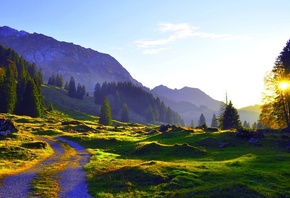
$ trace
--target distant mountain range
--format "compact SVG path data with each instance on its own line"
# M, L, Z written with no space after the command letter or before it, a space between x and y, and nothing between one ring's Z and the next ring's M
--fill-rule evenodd
M195 88L185 87L181 89L171 89L162 85L158 86L151 90L145 87L139 82L131 76L129 72L113 57L108 54L103 53L71 43L58 41L51 37L36 33L29 33L25 31L19 31L7 26L0 27L0 44L5 47L14 49L20 56L24 57L27 61L36 63L37 67L42 68L46 84L51 75L59 73L64 76L65 81L69 81L70 77L73 76L76 82L86 86L87 92L93 92L96 83L111 82L120 82L129 81L136 85L141 86L148 91L159 97L167 105L173 110L179 113L188 126L193 119L197 126L200 115L203 113L206 119L208 125L210 125L213 114L220 115L219 110L222 102L215 100L199 89ZM245 121L252 123L258 120L259 113L259 107L251 107L239 110L241 121Z
M68 81L72 75L75 79L76 83L84 84L88 92L93 92L96 82L103 83L104 81L111 82L116 82L129 81L137 85L142 85L137 80L133 79L129 72L114 58L108 54L102 53L76 45L72 43L58 41L51 37L36 33L31 34L24 31L19 31L6 26L0 28L0 44L5 47L14 49L20 56L24 57L27 61L36 63L37 66L43 70L44 76L46 83L49 77L54 73L54 74L58 73L64 76L65 81Z
M186 124L190 124L192 119L197 127L201 113L205 116L207 124L210 126L213 115L220 116L220 108L223 102L215 100L199 89L195 88L185 87L181 89L171 89L163 85L160 85L151 90L153 94L163 100L165 104L169 106L175 111L181 115L184 120ZM260 108L259 104L254 106L246 107L238 110L242 124L246 121L252 124L258 120L260 112Z

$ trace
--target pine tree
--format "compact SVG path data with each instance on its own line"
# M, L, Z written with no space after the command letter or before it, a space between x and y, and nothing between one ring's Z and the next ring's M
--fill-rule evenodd
M68 92L68 96L72 98L75 98L76 94L76 88L75 81L73 77L71 77L69 83Z
M42 104L43 106L43 104L41 100L41 95L34 81L30 78L28 81L24 96L23 105L24 114L33 117L41 117L43 113L42 111L43 109Z
M55 86L58 86L56 87L62 88L64 84L64 79L62 75L63 74L57 74L56 77L55 82Z
M124 122L129 122L129 112L128 107L126 103L124 103L121 111L121 121Z
M201 114L199 121L199 127L203 127L206 128L207 127L206 122L206 120L203 114Z
M238 111L237 110L233 105L231 101L225 107L225 109L222 115L221 115L219 119L220 127L222 129L229 129L233 128L237 129L241 127L241 123L239 117Z
M217 119L215 114L213 114L211 125L211 127L218 127L218 124Z
M101 86L98 82L95 86L94 91L94 102L97 104L101 104L102 102L103 95L102 97L101 92Z
M64 89L68 91L69 87L69 85L67 81L66 82L64 86Z
M173 124L174 123L172 111L170 107L167 107L165 118L165 122L170 123L168 124Z
M15 109L17 98L16 87L16 83L13 72L10 66L6 70L6 74L3 85L3 95L1 98L2 101L1 102L0 112L9 113L13 113Z
M100 114L99 123L105 125L110 125L112 124L111 109L109 101L107 98L105 98L102 105L100 110Z
M77 86L75 98L82 100L84 95L82 89L82 87L79 82Z
M38 73L39 85L45 84L44 83L44 78L42 69L41 67L38 71Z

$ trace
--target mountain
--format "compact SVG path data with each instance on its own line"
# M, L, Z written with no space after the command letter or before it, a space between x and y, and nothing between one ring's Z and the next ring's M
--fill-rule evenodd
M58 73L63 75L65 81L69 81L70 77L73 76L76 82L85 85L88 92L93 92L96 82L102 83L106 81L109 82L116 82L129 81L136 85L142 85L137 80L133 79L129 72L114 58L108 54L103 53L90 49L85 48L75 44L66 42L61 42L51 37L36 33L32 34L24 31L19 31L6 26L0 28L0 44L5 47L14 49L14 50L28 61L32 63L36 63L37 67L43 70L45 82L47 83L48 78L54 73L54 74Z
M192 119L194 122L195 126L197 126L199 121L200 115L203 114L206 119L207 125L210 126L213 114L216 114L216 116L220 116L220 109L222 102L215 100L205 93L199 89L195 88L185 87L181 89L171 89L163 85L161 85L152 89L151 91L154 95L159 97L165 104L169 106L175 111L181 115L185 122L185 124L190 125ZM242 125L245 120L251 124L258 121L261 110L259 105L254 105L238 109Z
M173 101L178 102L182 102L182 101L191 103L196 105L197 106L206 106L211 109L213 110L217 110L220 108L221 102L216 100L215 100L199 89L197 88L184 87L181 89L171 89L163 85L161 85L156 87L151 90L154 93L156 93L156 95L165 97L170 99Z
M171 89L163 85L161 85L152 89L151 91L154 95L159 97L165 104L169 106L175 111L181 115L187 125L191 124L192 119L197 127L199 118L202 113L205 116L207 124L210 126L213 115L214 114L218 115L222 102L215 100L199 89L195 88L185 87L181 89Z
M250 124L254 124L252 123L256 122L256 124L259 119L259 116L261 112L261 105L256 104L256 105L249 106L238 109L239 115L240 115L240 119L243 125L244 120L245 121L246 121L250 123Z

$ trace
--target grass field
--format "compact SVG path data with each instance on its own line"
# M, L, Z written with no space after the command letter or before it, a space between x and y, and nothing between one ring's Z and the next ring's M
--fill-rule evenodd
M60 113L49 113L44 119L32 119L27 117L4 115L13 119L21 130L15 139L0 140L1 148L10 149L10 145L18 146L21 150L20 154L10 154L14 156L3 160L3 154L0 158L1 167L0 174L7 171L10 167L2 168L4 163L13 164L18 160L20 164L24 163L29 159L40 159L51 153L49 149L36 153L32 150L21 147L23 141L33 141L37 134L49 136L61 135L80 143L92 154L91 161L84 167L88 174L89 192L95 197L290 197L290 154L285 145L289 144L290 134L283 134L278 131L268 132L258 144L252 145L246 140L240 139L235 136L235 132L228 131L212 132L205 132L188 128L179 128L175 130L161 133L155 127L128 123L114 123L117 127L109 127L99 125L95 116L85 120L78 120L78 124L62 125L61 121L72 121L70 117ZM21 157L21 152L33 153L25 154L25 158ZM19 164L13 167L23 167ZM11 153L7 149L6 153Z

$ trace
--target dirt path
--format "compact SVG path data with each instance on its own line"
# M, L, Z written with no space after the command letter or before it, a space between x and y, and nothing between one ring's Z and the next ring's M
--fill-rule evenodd
M92 197L88 194L88 190L86 182L86 175L84 171L83 170L83 166L87 163L88 163L90 156L83 147L76 143L72 141L67 140L61 137L57 137L56 139L58 140L66 143L72 147L77 151L75 155L70 158L70 163L68 163L68 167L63 171L59 174L59 182L61 191L59 195L59 197L80 198L87 198Z
M76 150L76 154L70 158L67 166L64 171L60 172L57 176L61 176L59 178L60 192L58 197L65 198L83 197L85 198L90 197L87 187L86 182L86 177L85 173L82 169L85 163L87 163L90 157L90 156L83 147L74 142L66 140L61 137L55 138L68 144ZM46 167L50 165L59 161L64 152L63 148L56 142L46 139L42 139L48 143L49 143L54 150L54 155L45 160L41 162L35 166L21 173L3 178L2 183L0 187L0 198L24 198L29 197L30 182L36 177L38 173Z

